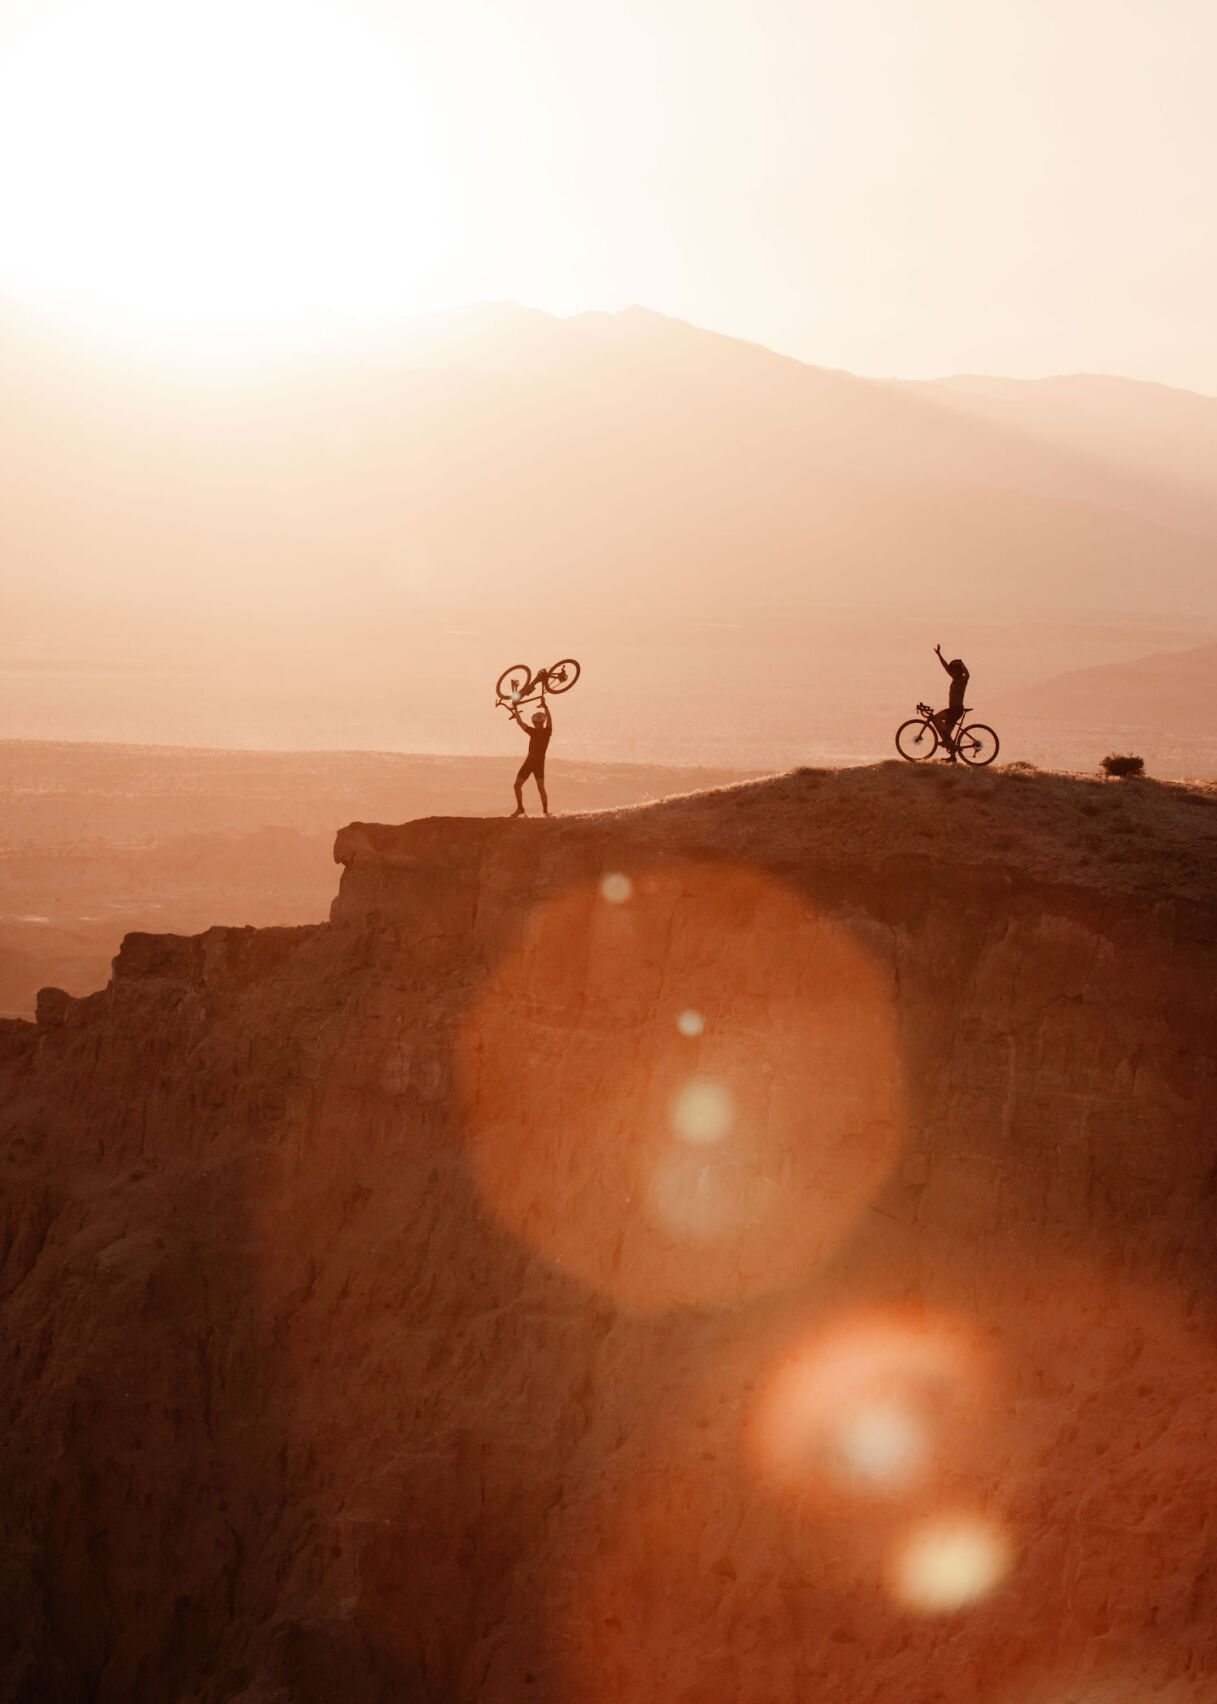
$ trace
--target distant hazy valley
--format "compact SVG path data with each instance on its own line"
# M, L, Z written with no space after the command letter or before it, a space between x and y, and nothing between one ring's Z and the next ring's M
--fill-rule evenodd
M969 661L977 710L997 722L1010 756L1091 768L1111 739L1138 738L1152 770L1168 775L1217 774L1217 731L1205 664L1141 664L1217 641L1217 399L1105 377L888 383L820 369L638 309L562 320L504 305L414 324L360 356L212 376L120 369L10 317L0 324L0 444L9 478L0 538L6 564L2 732L12 737L307 749L512 753L515 736L493 718L491 683L506 663L579 655L585 678L561 707L556 752L582 762L707 763L752 769L881 755L914 701L942 694L934 641ZM1114 667L1111 690L1078 672ZM1126 695L1117 671L1138 665Z

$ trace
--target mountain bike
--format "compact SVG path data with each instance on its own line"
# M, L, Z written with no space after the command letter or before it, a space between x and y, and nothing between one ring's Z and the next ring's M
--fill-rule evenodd
M929 704L917 703L918 716L903 723L896 732L896 747L902 757L911 762L925 761L932 757L944 742L931 718L936 713ZM978 723L962 725L962 716L972 713L965 707L953 736L953 753L971 766L982 767L992 763L999 751L999 737L989 726ZM951 750L952 742L947 741L947 749Z
M496 684L496 705L515 707L534 698L543 699L546 693L559 694L568 691L577 682L581 671L579 661L568 658L548 667L542 667L534 676L527 664L512 665L501 674Z

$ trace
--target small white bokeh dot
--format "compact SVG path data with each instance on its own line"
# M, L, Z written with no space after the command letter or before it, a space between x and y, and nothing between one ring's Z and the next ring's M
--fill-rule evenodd
M611 903L623 904L631 898L633 891L633 884L628 876L619 872L612 872L603 877L600 886L602 897Z
M730 1093L719 1084L708 1079L694 1078L685 1084L676 1097L671 1110L671 1123L676 1136L694 1145L706 1145L718 1142L729 1133L735 1123L735 1107Z
M695 1037L702 1034L705 1026L705 1020L701 1013L693 1009L685 1009L679 1016L677 1022L678 1029L681 1034L688 1037Z

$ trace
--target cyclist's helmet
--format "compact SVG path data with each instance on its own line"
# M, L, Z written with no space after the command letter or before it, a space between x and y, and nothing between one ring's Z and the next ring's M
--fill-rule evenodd
M544 713L539 710L534 712L531 719L534 725L543 725L546 719Z
M948 665L949 672L963 671L965 666L961 658L951 659Z

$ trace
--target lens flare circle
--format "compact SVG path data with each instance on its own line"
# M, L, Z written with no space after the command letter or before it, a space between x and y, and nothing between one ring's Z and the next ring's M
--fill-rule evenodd
M696 1145L709 1145L722 1141L731 1131L735 1123L735 1106L729 1091L721 1084L707 1078L693 1078L683 1085L672 1104L671 1125L674 1133L685 1142Z
M931 1448L929 1430L913 1410L894 1401L879 1401L863 1405L845 1420L840 1430L839 1450L844 1473L861 1487L871 1485L879 1489L899 1488L920 1476L924 1471Z
M876 1309L853 1312L818 1330L787 1354L761 1389L751 1425L751 1456L763 1477L777 1490L870 1498L903 1497L921 1491L938 1476L966 1468L982 1444L998 1378L993 1355L977 1331L960 1318L941 1311Z
M604 875L560 893L529 914L469 1005L458 1050L459 1077L478 1187L488 1207L516 1236L600 1292L639 1309L708 1303L770 1292L803 1277L840 1245L889 1173L904 1140L904 1094L890 974L845 927L817 916L796 894L760 873L733 865L666 865ZM688 1031L672 1014L695 1014L703 1027L691 1073Z
M979 1603L1002 1584L1014 1563L1013 1547L1006 1531L992 1516L972 1511L944 1511L925 1518L909 1529L893 1548L886 1573L887 1591L902 1607L922 1615L953 1614Z

